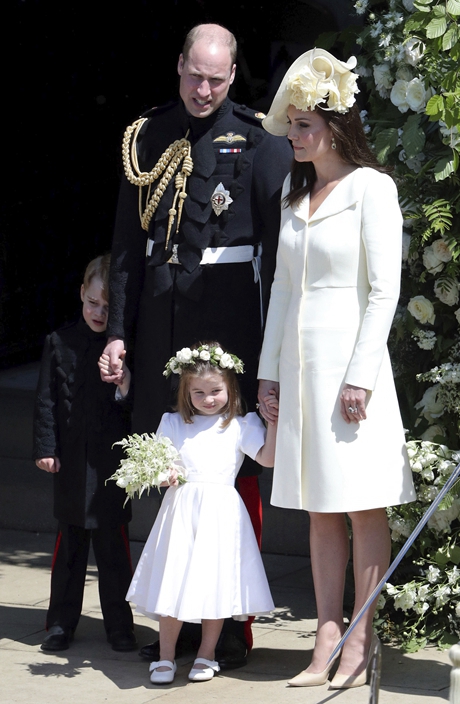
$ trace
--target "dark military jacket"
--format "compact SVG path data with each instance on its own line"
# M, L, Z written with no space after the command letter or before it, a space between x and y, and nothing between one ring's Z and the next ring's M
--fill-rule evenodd
M58 456L61 463L60 471L54 474L54 515L59 521L89 529L128 522L131 518L130 502L123 508L126 493L111 480L105 485L105 480L115 472L123 455L119 446L112 449L113 443L125 437L130 432L130 413L129 400L115 401L115 385L105 383L101 380L97 362L106 344L105 333L93 332L83 319L51 333L46 339L42 357L34 411L33 459Z
M171 400L170 385L162 376L164 364L180 348L204 340L216 340L243 359L247 369L241 380L243 394L252 410L256 399L257 359L261 343L261 291L265 310L273 277L279 229L281 186L292 162L292 151L287 139L273 137L263 130L259 114L227 99L217 111L207 118L193 118L187 114L181 101L148 112L136 144L140 170L150 171L168 146L187 134L192 146L193 171L188 181L179 232L173 231L167 250L165 246L168 217L175 193L174 179L167 188L146 233L141 227L139 217L139 188L122 178L113 243L108 334L135 341L135 373L138 382L134 402L135 431L154 430ZM259 244L263 246L261 282L257 282L252 262L200 265L203 250L209 247L230 247ZM227 209L217 216L210 200L220 183L228 191L232 201ZM175 243L180 265L167 263ZM146 256L147 237L154 241L150 256Z

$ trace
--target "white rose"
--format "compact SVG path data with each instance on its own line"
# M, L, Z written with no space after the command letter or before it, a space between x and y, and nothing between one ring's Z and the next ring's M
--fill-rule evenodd
M396 74L396 79L400 79L408 82L412 80L414 76L410 67L406 65L402 65L397 69Z
M200 359L204 361L209 361L211 356L208 350L202 350L199 355Z
M423 82L418 78L413 78L407 85L406 100L411 110L415 112L419 112L423 111L426 105L426 95L427 93Z
M391 102L398 108L400 112L404 113L408 111L409 107L407 100L407 92L408 82L403 80L397 80L393 86L391 90L390 97Z
M386 63L374 66L373 71L374 79L377 89L384 89L388 90L391 89L393 81L389 65Z
M423 263L426 269L432 274L439 273L444 267L443 261L440 259L434 251L432 245L430 245L424 249L423 256Z
M193 355L191 349L189 348L182 348L181 350L177 351L176 356L177 359L179 363L189 363L191 360Z
M436 436L444 436L444 428L440 425L430 425L424 433L420 436L422 440L432 442Z
M415 409L422 411L422 414L429 422L438 418L444 413L444 403L438 399L438 395L440 384L436 384L433 386L428 388L425 392L421 400L415 405Z
M228 353L224 353L221 357L219 363L222 368L231 368L230 363L233 367L233 361L231 357Z
M192 352L192 356L193 358L197 358L199 355L199 354L198 350L194 349Z
M429 323L434 325L435 319L434 308L432 303L421 294L410 299L409 303L407 307L410 314L417 320L423 324Z
M425 44L415 37L411 37L404 43L405 58L408 64L415 67L422 57L424 53L425 49Z
M433 242L431 246L433 251L439 260L443 262L449 262L452 258L452 253L445 240L441 238Z
M458 282L455 280L451 280L450 282L446 281L442 282L437 281L435 284L434 289L435 294L441 301L447 305L452 306L458 304L459 299Z
M219 347L216 347L214 351L214 355L219 357L223 354L223 350Z

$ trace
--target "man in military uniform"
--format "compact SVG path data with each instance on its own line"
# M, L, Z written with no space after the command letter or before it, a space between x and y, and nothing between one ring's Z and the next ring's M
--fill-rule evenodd
M178 350L195 342L215 340L244 360L245 370L240 387L250 410L254 410L257 396L257 362L261 343L263 318L274 270L279 227L281 186L293 158L288 141L272 137L260 126L263 115L227 99L235 75L236 43L234 36L220 25L206 24L195 27L188 34L178 64L180 100L150 110L127 129L123 143L123 159L125 174L121 185L112 250L108 352L114 371L124 350L134 338L134 402L133 425L135 432L153 432L171 401L171 383L162 374L166 361ZM252 645L251 625L228 621L215 654L222 667L242 666ZM261 539L261 506L257 475L261 469L247 457L236 483L251 517L260 546ZM159 655L156 647L145 646L140 654L152 660Z

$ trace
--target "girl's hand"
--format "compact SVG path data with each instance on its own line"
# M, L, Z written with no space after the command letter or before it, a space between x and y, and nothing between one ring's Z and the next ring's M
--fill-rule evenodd
M277 410L266 404L265 399L273 397L278 400L279 396L279 383L274 381L266 380L259 380L258 398L259 404L259 410L262 417L270 424L274 424L278 415Z
M60 468L60 461L58 457L47 457L34 460L37 467L47 472L51 473L55 473L59 472Z
M367 418L365 406L368 391L363 388L354 386L349 384L346 384L343 389L340 398L340 408L341 414L346 423L357 423Z
M279 406L279 402L277 398L273 389L271 389L268 395L264 397L263 401L264 401L265 405L270 411L270 412L278 417Z

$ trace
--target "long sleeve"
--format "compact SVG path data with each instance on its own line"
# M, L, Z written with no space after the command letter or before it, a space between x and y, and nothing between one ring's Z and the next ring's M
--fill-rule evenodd
M34 409L33 432L33 459L38 459L46 457L60 456L58 429L56 411L56 396L54 366L54 359L51 346L51 335L46 338L42 357Z
M269 305L262 348L259 361L258 378L274 381L279 381L279 359L283 338L286 315L292 292L292 284L289 265L287 259L290 250L285 247L283 241L283 245L279 246L276 257L276 266L274 279L271 289ZM283 231L283 226L290 213L290 208L283 207L281 211L281 223L280 230ZM285 180L282 193L282 199L287 191L290 180L289 175Z
M365 259L370 290L367 306L353 355L348 368L345 381L350 384L371 390L375 387L376 381L386 349L387 341L397 304L400 290L401 263L402 219L396 187L391 177L374 172L375 176L369 180L363 196L361 236L365 251Z

